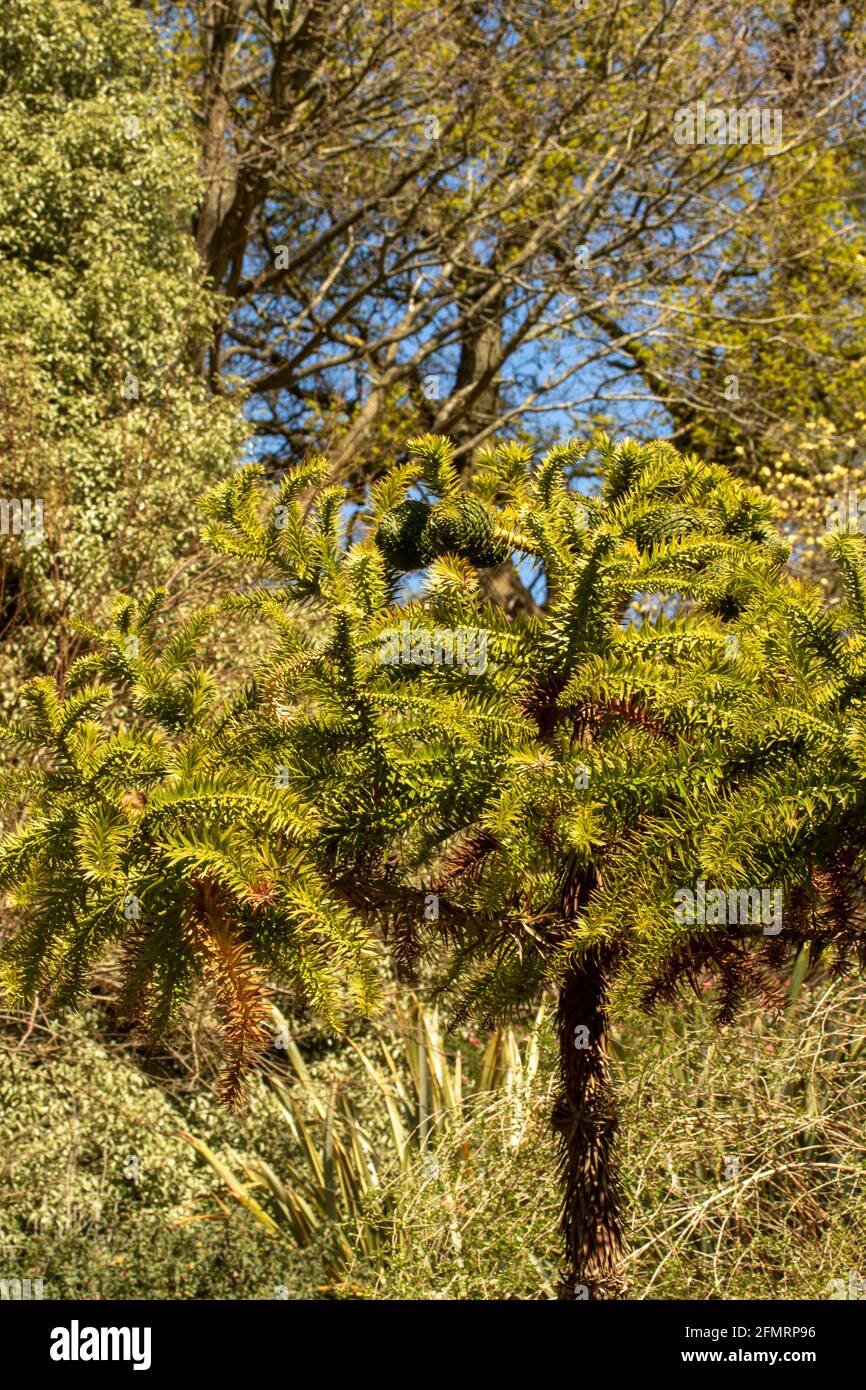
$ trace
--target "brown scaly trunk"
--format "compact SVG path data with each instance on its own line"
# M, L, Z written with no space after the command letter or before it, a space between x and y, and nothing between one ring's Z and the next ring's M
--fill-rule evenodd
M560 992L557 1018L560 1064L560 1088L551 1118L560 1143L560 1172L563 1189L561 1226L565 1247L565 1267L560 1299L614 1299L622 1293L619 1183L613 1155L617 1118L606 1047L605 983L603 961L596 957L585 959L567 975Z

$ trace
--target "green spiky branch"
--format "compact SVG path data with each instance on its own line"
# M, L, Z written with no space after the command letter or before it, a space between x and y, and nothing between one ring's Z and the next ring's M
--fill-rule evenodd
M197 614L169 638L160 637L158 593L139 608L124 601L59 691L40 681L27 691L28 715L8 734L26 755L6 794L22 811L0 854L0 878L19 923L3 964L6 987L21 1002L40 990L70 1001L110 943L123 945L127 1002L159 1029L202 976L212 983L225 1023L230 1097L265 1040L268 980L292 983L334 1027L348 1007L375 1008L378 954L384 942L405 958L431 951L460 1012L498 1019L526 1010L546 984L559 986L563 1086L554 1121L562 1139L568 1286L615 1293L619 1235L611 1105L602 1037L611 1011L646 1007L710 967L720 976L724 1011L766 982L764 971L807 942L841 969L864 957L862 894L866 665L866 576L863 539L846 535L830 542L847 602L827 613L818 592L789 578L767 500L718 468L659 444L601 438L561 445L536 462L521 445L489 446L459 478L448 440L425 436L372 489L359 518L318 458L292 471L270 496L260 468L243 469L204 498L208 544L266 573L269 585L229 597L220 613L269 627L269 654L243 688L223 697L197 654L216 611ZM784 900L784 930L768 935L754 921L680 921L673 895L698 881L725 894L772 887ZM508 615L483 599L483 570L510 561L535 573L547 591L538 616ZM594 465L603 482L598 496L582 496L568 482L575 464ZM641 597L666 595L666 615L641 621ZM586 1057L576 1056L571 1034L585 1026L592 1038Z

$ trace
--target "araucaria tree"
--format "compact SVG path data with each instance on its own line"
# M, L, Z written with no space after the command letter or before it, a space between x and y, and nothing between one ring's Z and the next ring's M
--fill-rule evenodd
M322 1017L337 1027L347 1008L373 1009L382 945L410 961L426 950L438 961L457 1015L518 1016L550 985L558 988L559 1093L552 1119L561 1147L565 1297L609 1298L623 1291L620 1204L614 1149L617 1116L604 1039L612 1013L644 1008L709 970L717 976L723 1018L747 992L771 989L772 969L805 944L843 969L864 947L859 904L866 728L866 581L862 538L842 535L831 542L849 601L826 613L818 591L792 581L769 521L770 504L724 471L663 444L566 443L536 462L516 443L481 450L468 476L458 476L447 439L425 436L371 491L363 514L349 507L318 458L292 471L269 497L257 466L233 476L205 497L210 545L268 573L271 582L232 596L221 611L273 625L269 659L238 689L223 697L195 653L217 610L197 614L172 635L160 631L160 594L140 606L120 600L108 631L88 630L93 648L74 665L62 692L44 678L29 688L29 719L7 733L30 752L9 796L21 801L21 822L2 847L0 878L19 922L3 963L5 989L18 1002L40 990L71 1001L111 942L122 942L128 1007L158 1030L201 975L212 983L225 1024L229 1100L268 1036L267 980L293 981ZM483 570L511 560L545 587L538 615L510 617L481 598ZM600 496L583 496L572 483L592 466L604 479Z

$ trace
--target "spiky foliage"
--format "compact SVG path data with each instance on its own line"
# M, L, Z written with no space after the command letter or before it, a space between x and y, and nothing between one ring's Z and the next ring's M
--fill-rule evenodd
M376 993L372 945L357 916L335 897L316 869L317 814L285 788L272 751L279 738L254 683L220 702L208 673L194 661L194 651L215 613L199 612L160 646L156 634L161 592L142 605L120 600L108 631L90 630L94 650L73 667L64 699L47 679L36 680L26 691L28 715L5 734L38 757L15 781L29 798L29 815L2 847L0 879L23 923L4 961L4 980L14 1000L44 989L59 1002L74 1000L86 985L90 968L113 942L123 945L125 1005L158 1033L199 975L211 984L225 1027L227 1058L225 1093L234 1102L245 1070L267 1040L270 1011L264 983L270 973L297 979L324 1019L337 1022L347 991L365 1009Z
M212 978L228 1024L231 1093L261 1040L265 975L294 978L331 1022L338 1022L341 981L364 1008L372 1002L374 941L386 940L406 959L432 946L460 1010L501 1018L532 1005L545 981L559 984L562 1088L553 1122L561 1135L569 1276L601 1296L614 1291L619 1232L612 1147L616 1124L603 1042L610 1007L647 1006L707 965L720 972L724 1010L762 981L761 966L808 939L842 966L864 945L859 923L866 590L862 541L846 535L832 543L849 594L846 607L826 614L818 592L787 579L767 501L720 469L662 443L567 442L536 463L516 444L482 450L468 479L457 477L447 439L424 437L372 490L360 529L319 458L291 472L268 500L256 466L224 482L205 499L211 546L268 568L271 584L228 600L228 611L273 625L271 655L246 688L220 701L193 654L210 615L199 615L161 648L152 636L158 596L140 610L124 603L60 695L43 682L30 689L31 720L18 737L43 753L22 776L30 810L3 850L0 872L24 918L6 969L21 998L41 984L71 998L108 940L126 941L129 994L162 1022L200 971ZM765 935L766 921L680 921L674 894L701 881L717 892L779 891L785 906L783 932ZM480 598L479 570L510 557L534 569L547 594L539 617L508 616ZM590 454L604 480L600 496L584 497L569 482ZM127 702L125 722L97 715L109 700ZM656 622L646 618L649 595L666 597ZM141 905L138 921L123 919L129 895Z

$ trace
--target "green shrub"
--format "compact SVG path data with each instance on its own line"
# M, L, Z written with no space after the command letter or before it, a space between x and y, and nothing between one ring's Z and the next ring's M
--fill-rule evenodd
M140 1072L127 1048L113 1048L93 1037L94 1015L40 1023L25 1043L18 1030L7 1028L0 1037L0 1273L4 1277L43 1278L45 1298L274 1298L278 1286L290 1286L294 1296L315 1291L316 1261L280 1248L232 1211L218 1207L210 1195L211 1182L177 1132L184 1125L195 1124L215 1142L263 1143L274 1118L263 1090L253 1086L248 1114L234 1121L205 1090L180 1102ZM269 1140L272 1149L279 1134L275 1126Z

